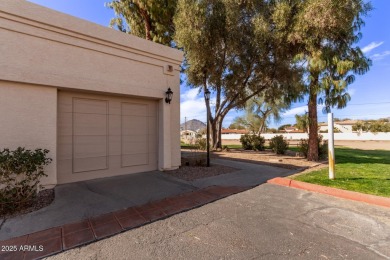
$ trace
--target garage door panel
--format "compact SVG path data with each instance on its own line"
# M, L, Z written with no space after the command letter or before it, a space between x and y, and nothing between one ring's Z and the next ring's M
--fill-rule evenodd
M107 136L74 136L73 139L73 154L74 158L80 158L97 157L108 156L108 143Z
M138 154L126 155L122 155L122 167L136 166L139 165L147 165L149 162L149 154L147 153L143 153L145 154Z
M62 112L63 113L72 113L73 111L73 100L72 96L68 94L64 94L62 93L60 98L58 100L58 111Z
M122 132L121 129L121 115L114 115L110 114L109 117L109 125L108 129L110 136L120 136Z
M116 135L114 136L110 135L108 141L109 139L109 146L108 151L109 149L109 155L111 155L120 156L121 154L122 144L122 139L120 135Z
M82 98L74 98L73 101L73 113L79 113L100 114L107 114L108 106L108 102L105 100L88 99Z
M157 135L157 118L155 117L149 117L148 120L148 131L149 135Z
M108 158L105 156L101 157L85 158L73 158L73 172L76 173L84 172L89 171L93 171L105 169L108 169Z
M148 142L137 141L135 142L123 142L122 147L122 154L127 154L125 155L131 154L144 153L148 153L149 151Z
M58 157L58 158L63 159L72 159L73 155L73 139L72 135L59 135L57 139L58 147L57 151Z
M92 114L74 113L73 116L73 134L76 135L108 135L108 131L107 127L108 125L107 118L108 120L107 115Z
M69 144L63 144L58 146L57 154L59 158L64 159L70 159L70 161L73 157L73 147L71 143Z
M122 107L121 105L122 111L122 116L136 116L145 117L149 115L148 106L147 104L142 104L132 103L122 102Z
M57 161L57 169L59 173L62 173L58 176L61 177L65 178L70 175L64 173L73 173L73 162L72 158L68 158L70 159L62 159Z
M136 141L143 142L148 142L149 138L148 135L142 134L140 135L123 135L122 137L122 141L123 143L132 142L138 142Z
M158 140L156 136L149 136L148 148L150 152L156 151L158 147L157 146L157 142Z
M72 113L59 113L58 116L58 135L72 135L73 129L72 124L72 120L73 116Z
M156 118L157 116L156 112L157 110L157 102L152 102L148 104L148 115L149 117L153 117Z
M122 116L122 135L137 135L148 134L148 119L147 117L127 116Z

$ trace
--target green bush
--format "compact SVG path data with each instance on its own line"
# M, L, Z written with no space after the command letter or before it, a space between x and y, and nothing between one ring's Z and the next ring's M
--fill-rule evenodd
M323 136L319 134L318 139L318 155L320 159L323 159L327 157L328 149L328 142L325 140L323 140ZM299 152L306 158L307 158L309 145L308 143L308 139L301 139L299 145L298 144Z
M256 135L250 135L246 134L241 136L240 141L242 145L242 147L246 150L263 151L265 148L265 140L263 137Z
M207 140L204 138L197 138L195 142L195 145L197 149L202 150L206 150L207 148Z
M7 213L11 213L31 203L31 201L37 196L41 176L47 176L44 172L43 168L50 163L53 159L47 158L48 150L37 149L34 151L28 150L20 147L13 151L6 149L0 152L0 215Z
M271 139L269 144L271 149L277 154L285 154L285 153L288 148L288 143L286 139L281 135L277 135Z

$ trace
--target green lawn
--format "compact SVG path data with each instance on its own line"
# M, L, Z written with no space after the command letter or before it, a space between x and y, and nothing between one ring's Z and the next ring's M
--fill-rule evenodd
M242 148L242 145L240 144L230 144L232 145L227 145L228 148L233 149L238 149Z
M346 148L336 148L335 153L336 157L335 180L328 180L328 168L301 175L294 178L296 180L327 186L381 196L390 197L390 151L378 150L374 150L370 151Z

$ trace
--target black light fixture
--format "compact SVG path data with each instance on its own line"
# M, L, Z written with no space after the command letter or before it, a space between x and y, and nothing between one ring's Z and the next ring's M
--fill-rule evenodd
M168 88L167 92L166 90L166 95L165 102L169 104L170 104L170 103L172 99L173 93L171 89L172 88Z
M210 135L209 130L210 132L209 125L209 112L208 110L209 106L207 106L207 123L206 138L207 156L207 167L210 167L210 148L209 141ZM204 92L204 95L205 99L207 102L208 103L210 99L210 96L211 92L210 92L207 87Z

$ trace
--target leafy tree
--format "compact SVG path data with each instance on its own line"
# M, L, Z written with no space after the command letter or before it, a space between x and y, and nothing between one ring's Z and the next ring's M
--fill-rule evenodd
M300 130L304 131L306 134L309 130L309 120L308 113L306 113L302 115L295 115L296 121L296 125L294 126Z
M270 133L276 133L279 131L275 128L267 128L267 132Z
M275 123L280 122L281 118L281 113L290 108L290 102L285 102L283 98L279 97L277 100L275 96L273 100L267 101L262 97L258 97L256 96L247 101L245 109L245 115L240 117L236 118L236 122L241 123L239 124L246 126L250 130L258 135L259 135L265 131L267 124L269 124L272 118Z
M378 119L380 120L375 120L359 121L352 126L353 131L366 132L378 133L379 132L390 132L390 124L388 120L389 119Z
M235 129L242 130L246 129L246 126L240 123L239 121L239 117L235 117L237 118L234 118L232 123L230 124L228 128L231 129Z
M283 125L279 127L278 126L278 131L285 131L283 130L287 127L291 127L293 125L289 124L285 124Z
M175 29L173 22L173 18L176 10L177 0L166 0L162 1L156 0L114 0L106 4L106 6L114 10L116 17L111 20L110 25L111 27L115 27L120 31L125 32L159 43L172 46L172 39Z
M298 68L291 64L292 56L291 45L287 39L291 15L283 13L280 7L274 1L258 0L249 1L219 0L179 0L175 19L176 33L174 39L178 46L184 49L186 60L184 68L188 78L188 84L193 87L211 90L213 98L211 104L205 100L212 133L212 145L214 149L221 148L221 132L223 119L232 108L242 109L247 101L260 93L268 99L279 96L281 92L288 94L290 90L298 86L301 77L297 72Z
M354 47L361 37L360 31L361 27L364 23L362 19L371 9L370 3L365 3L361 0L310 0L304 1L296 0L294 1L289 1L289 7L298 10L291 33L289 37L290 42L295 43L301 50L297 58L303 65L306 71L307 84L306 89L309 96L308 106L309 124L309 143L308 160L318 161L318 139L317 104L318 96L322 97L319 102L325 104L324 112L329 112L332 107L342 108L346 106L350 98L347 92L347 88L355 79L354 74L364 74L369 68L370 62L363 54L359 47Z

